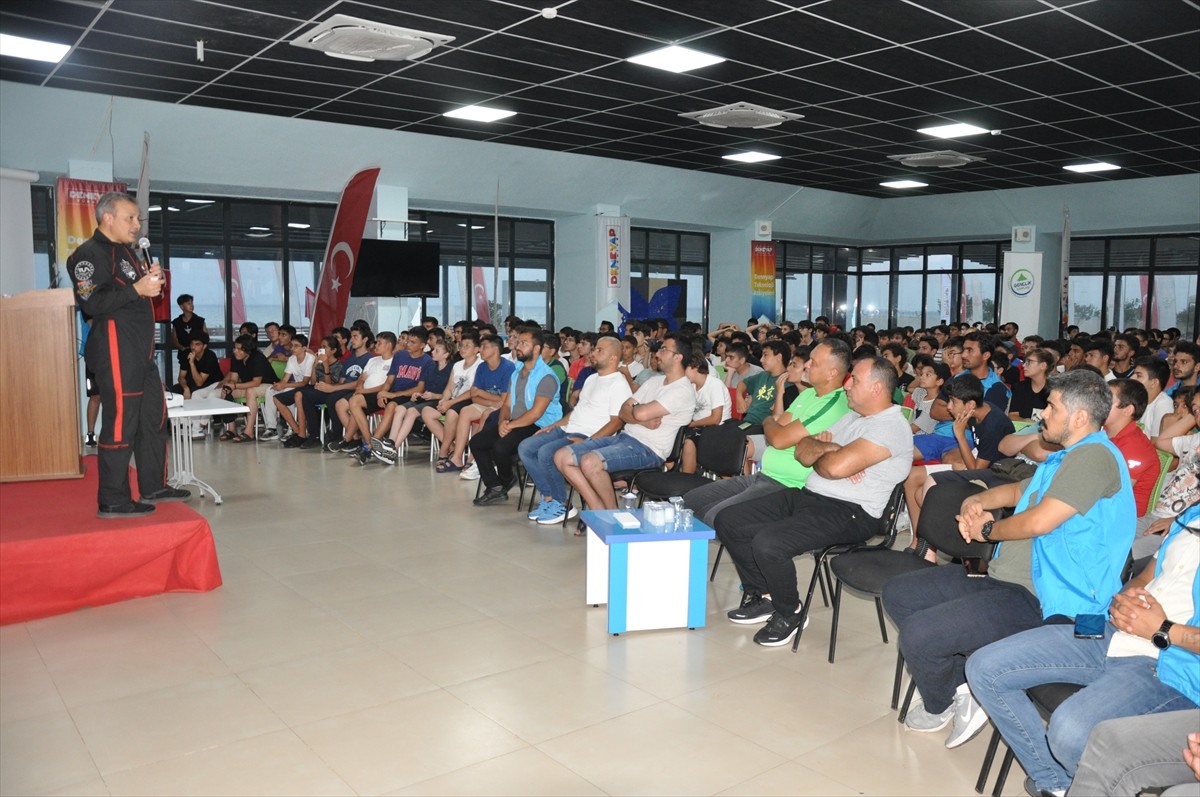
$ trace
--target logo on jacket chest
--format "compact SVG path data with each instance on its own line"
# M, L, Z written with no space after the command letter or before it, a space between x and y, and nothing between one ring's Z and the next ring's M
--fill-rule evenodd
M126 260L121 260L119 266L122 273L129 281L136 281L138 275L134 266Z

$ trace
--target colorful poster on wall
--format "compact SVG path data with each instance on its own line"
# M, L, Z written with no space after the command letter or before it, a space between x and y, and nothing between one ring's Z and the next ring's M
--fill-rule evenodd
M630 302L630 246L631 224L628 216L599 215L595 217L597 235L596 240L597 279L595 308L597 321L603 318L612 319L618 306Z
M57 182L56 193L56 255L58 270L64 273L67 260L82 243L91 238L96 228L95 209L98 200L106 193L114 191L126 192L126 183L109 183L89 181L60 177Z
M751 302L750 316L756 318L764 317L776 322L776 248L774 242L766 241L756 241L751 243L750 276Z

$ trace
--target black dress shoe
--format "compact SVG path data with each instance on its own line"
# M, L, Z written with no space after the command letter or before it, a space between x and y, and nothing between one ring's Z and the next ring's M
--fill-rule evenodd
M161 489L142 496L140 500L150 505L162 502L183 501L189 500L193 495L187 490L168 487L164 487Z
M479 506L484 506L499 503L506 501L508 497L507 492L504 487L500 485L488 488L485 492L473 501L474 505Z
M155 507L150 504L131 501L120 505L100 505L97 514L97 518L106 519L133 518L147 515L155 511Z

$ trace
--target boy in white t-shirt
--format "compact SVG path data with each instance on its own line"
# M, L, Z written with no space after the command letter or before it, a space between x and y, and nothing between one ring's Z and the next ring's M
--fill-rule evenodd
M316 360L315 354L307 350L308 339L306 335L297 332L289 342L291 353L286 362L283 378L274 385L261 385L253 390L262 392L263 418L266 427L259 440L272 440L280 437L277 429L280 409L294 404L295 396L295 389L309 383Z

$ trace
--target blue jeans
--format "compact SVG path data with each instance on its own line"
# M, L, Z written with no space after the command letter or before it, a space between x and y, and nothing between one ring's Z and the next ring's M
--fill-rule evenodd
M1108 646L1117 629L1108 623L1104 640L1075 639L1072 625L1051 625L1032 629L981 648L967 661L966 674L972 691L1026 771L1041 790L1057 790L1069 788L1091 730L1104 720L1196 708L1189 698L1158 680L1152 656L1107 657ZM1048 729L1024 690L1045 683L1077 683L1086 687L1063 702L1053 713Z
M628 434L622 432L613 436L586 440L570 447L576 465L580 464L585 454L594 453L604 462L605 470L611 473L634 470L653 469L661 467L663 462L652 450Z
M521 442L518 448L518 455L540 494L566 504L568 493L564 478L553 462L554 453L562 448L584 440L584 435L569 436L559 427L546 432L538 433Z

